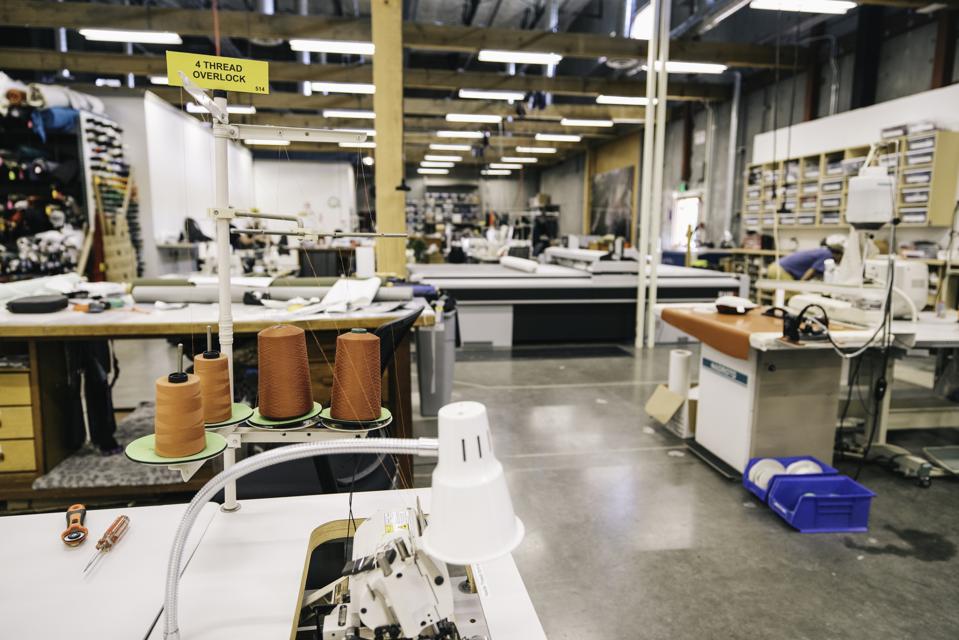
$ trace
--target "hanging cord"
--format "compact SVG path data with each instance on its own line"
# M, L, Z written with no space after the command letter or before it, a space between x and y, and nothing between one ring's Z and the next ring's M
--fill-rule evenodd
M217 56L221 56L221 45L220 30L219 17L218 0L211 0L211 6L213 23L214 37L215 53Z

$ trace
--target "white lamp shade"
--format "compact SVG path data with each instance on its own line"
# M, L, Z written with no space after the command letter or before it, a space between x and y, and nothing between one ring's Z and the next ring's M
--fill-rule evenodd
M450 564L465 565L491 560L511 552L521 541L525 532L522 522L515 516L502 466L493 453L486 407L481 403L468 401L449 404L441 408L438 415L439 459L432 477L431 513L428 527L423 538L423 549L433 558Z

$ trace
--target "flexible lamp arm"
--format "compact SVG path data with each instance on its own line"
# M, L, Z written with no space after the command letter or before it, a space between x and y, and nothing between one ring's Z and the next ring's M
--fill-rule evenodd
M183 554L187 539L202 508L220 490L230 482L261 469L281 463L321 455L346 454L408 454L430 457L438 457L439 445L438 440L429 438L411 439L386 438L373 441L359 439L322 441L286 446L250 457L226 469L215 476L200 489L187 507L177 531L168 561L164 608L165 623L164 639L169 640L179 640L178 617L178 591Z

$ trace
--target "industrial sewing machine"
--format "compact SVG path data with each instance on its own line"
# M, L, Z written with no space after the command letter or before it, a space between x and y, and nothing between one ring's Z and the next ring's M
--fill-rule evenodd
M321 589L305 592L300 609L302 623L308 623L313 616L318 628L303 637L339 640L418 638L436 640L485 640L490 638L479 597L465 574L455 575L447 564L432 557L425 549L423 538L427 525L426 515L418 508L398 511L380 511L359 526L354 537L352 559L345 564L340 577Z

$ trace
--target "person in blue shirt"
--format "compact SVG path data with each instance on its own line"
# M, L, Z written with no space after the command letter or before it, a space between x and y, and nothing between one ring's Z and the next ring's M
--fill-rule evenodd
M821 245L814 249L798 251L782 258L768 268L767 275L768 279L785 280L801 280L822 279L826 266L826 261L832 259L838 264L842 258L844 250L845 239L840 236L831 236L822 241Z

